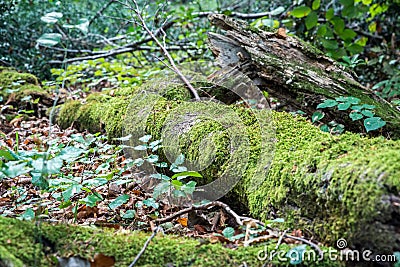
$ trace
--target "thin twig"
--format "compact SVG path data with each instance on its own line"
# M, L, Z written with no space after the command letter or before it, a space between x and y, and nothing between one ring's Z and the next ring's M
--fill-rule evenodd
M275 249L277 250L280 245L282 242L283 238L287 231L288 230L284 230L284 231L280 236L276 245Z
M166 48L158 39L153 32L149 29L140 12L139 6L136 0L132 0L135 5L136 9L133 10L136 14L144 30L147 32L160 48L164 54L167 58L171 66L174 70L174 71L179 77L186 85L193 95L197 101L200 101L200 98L196 90L190 82L183 74L180 70L176 65L172 57Z
M208 209L212 207L221 207L229 214L233 217L235 218L235 220L238 224L239 225L243 225L242 218L242 217L236 214L229 206L222 202L218 201L213 201L208 203L196 206L192 206L188 208L184 209L181 210L169 216L164 218L156 219L155 222L160 224L171 221L176 218L184 214L197 210L204 210Z
M129 265L129 267L133 267L137 262L142 255L145 251L151 240L154 238L158 231L160 231L161 228L160 227L156 227L153 231L152 235L150 236L144 244L142 248L135 258L133 262Z
M101 15L104 11L105 10L113 3L115 2L115 0L111 0L103 6L89 21L89 27L92 24L95 19Z
M323 252L320 248L319 246L312 242L306 239L299 237L293 236L286 234L283 236L285 237L300 241L309 245L315 249L319 254L319 256L323 257Z
M92 60L100 58L104 58L113 56L128 52L131 52L137 50L139 46L148 42L152 40L152 37L147 37L137 42L126 44L128 45L121 46L121 48L107 51L104 51L104 53L96 54L99 52L93 52L94 55L73 58L61 61L57 60L53 60L48 63L53 64L65 64L86 60ZM170 22L166 23L153 34L157 36L167 29L171 27L174 23L173 22Z

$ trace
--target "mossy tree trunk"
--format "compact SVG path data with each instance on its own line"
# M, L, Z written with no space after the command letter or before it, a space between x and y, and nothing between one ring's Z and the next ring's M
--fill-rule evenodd
M266 91L280 102L283 110L288 111L294 111L301 110L310 115L316 111L316 106L325 99L333 99L340 96L351 96L359 98L362 104L374 105L376 114L388 123L383 130L386 135L396 139L400 137L400 114L390 103L379 97L373 92L356 81L350 71L324 55L321 51L303 41L295 36L288 36L282 28L275 32L265 31L252 27L245 23L220 14L213 14L209 16L211 23L224 30L224 35L209 32L209 45L219 64L223 66L235 66L253 80L261 89ZM324 109L326 115L323 122L335 121L344 124L346 128L356 132L365 132L361 123L350 120L348 111L339 113Z

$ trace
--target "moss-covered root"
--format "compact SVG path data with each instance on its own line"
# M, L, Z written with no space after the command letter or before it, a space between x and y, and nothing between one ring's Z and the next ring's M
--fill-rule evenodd
M7 261L15 264L7 266L56 266L56 257L65 257L78 256L89 260L93 258L95 254L100 253L110 257L114 257L116 261L116 266L128 266L142 248L149 235L141 232L118 232L93 228L63 225L52 225L45 223L38 224L0 217L0 261ZM136 266L197 266L201 267L210 266L214 267L227 266L239 266L245 263L249 266L262 266L268 261L264 259L265 252L275 249L277 240L270 240L266 247L240 247L236 249L225 248L222 244L207 244L201 245L198 240L167 235L158 235L151 242L139 260ZM330 262L326 260L318 262L305 260L301 266L342 266L340 262ZM288 260L280 261L276 255L268 266L289 266ZM282 243L279 248L284 256L291 247Z

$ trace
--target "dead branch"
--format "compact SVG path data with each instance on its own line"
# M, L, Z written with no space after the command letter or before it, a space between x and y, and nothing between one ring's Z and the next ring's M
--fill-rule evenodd
M170 64L174 71L185 84L191 92L197 101L201 100L196 90L189 81L183 74L180 70L176 65L172 57L166 48L158 39L155 35L148 27L141 14L138 4L136 0L132 0L135 5L136 8L133 10L135 13L140 22L140 23L143 28L157 44L167 58ZM160 31L163 31L162 27Z

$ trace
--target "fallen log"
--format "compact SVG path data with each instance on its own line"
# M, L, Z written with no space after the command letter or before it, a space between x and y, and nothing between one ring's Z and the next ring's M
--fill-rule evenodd
M303 118L297 117L285 112L249 111L250 109L232 105L229 112L222 111L216 102L189 102L184 87L172 82L163 83L152 81L150 86L146 85L140 88L114 90L112 94L106 91L90 96L85 103L71 101L60 107L57 122L64 127L74 126L94 132L104 130L111 138L121 136L123 128L125 134L132 134L137 137L137 132L150 134L156 139L160 139L164 129L169 129L185 138L175 144L190 161L212 153L212 162L201 171L204 179L197 182L208 183L222 176L226 170L240 171L240 179L230 195L231 201L238 201L247 207L252 216L264 220L280 217L286 218L286 227L300 229L328 245L335 245L337 241L346 239L348 249L369 250L375 255L384 253L388 255L400 249L400 141L387 140L383 137L367 138L351 132L336 136L321 131ZM328 97L347 96L357 96L363 103L377 106L376 113L389 123L384 133L396 138L400 132L399 115L390 105L356 82L350 75L331 60L297 38L278 33L270 33L251 28L216 14L211 20L227 32L225 36L210 34L211 48L223 64L237 67L262 88L286 104L288 111L299 109L312 113L319 102ZM232 148L228 135L218 122L218 118L228 121L243 120L242 125L238 129L247 133L248 151L239 146L234 151L244 152L246 156L230 161ZM271 150L263 151L262 133L258 130L259 118L267 118L267 125L270 121L275 128ZM149 93L149 88L165 87L167 91L163 97ZM207 118L199 116L210 109L217 111ZM348 126L345 116L330 115ZM213 146L204 146L201 140L212 140ZM220 72L209 77L214 81L219 79ZM184 120L170 122L177 115ZM273 161L266 153L274 151ZM354 131L361 132L361 128L353 127ZM208 162L210 157L206 156L202 162ZM241 163L242 158L246 160L246 164ZM133 97L135 102L128 105ZM138 140L132 139L132 145ZM257 187L253 187L255 178Z
M294 36L287 35L282 28L276 31L267 31L249 26L246 22L236 20L221 14L210 14L209 18L212 24L223 30L225 34L209 33L209 46L221 66L232 66L236 67L250 78L263 90L268 92L270 96L276 98L280 103L280 110L295 112L299 110L305 112L311 116L316 110L316 106L326 99L334 99L340 96L351 96L359 98L362 104L374 105L376 114L388 123L383 129L384 135L394 139L400 138L400 113L390 103L379 97L373 92L356 81L352 73L311 45ZM361 133L365 131L361 123L352 121L346 112L339 112L331 110L323 110L326 114L324 121L326 123L333 120L346 126L346 129Z
M349 247L363 250L368 249L375 253L392 253L400 249L400 223L398 219L400 215L400 142L387 140L382 137L374 138L366 138L353 133L347 133L335 136L322 132L303 118L283 112L272 112L271 118L275 126L275 151L273 160L269 167L262 172L256 172L260 167L260 158L270 158L262 154L260 134L257 129L258 122L253 114L247 108L232 106L232 116L236 114L244 121L242 126L250 141L247 153L248 157L240 180L230 195L231 200L240 202L247 206L252 216L264 220L280 217L285 218L286 222L285 226L294 229L306 229L313 236L327 244L334 245L339 238L346 239ZM130 131L135 133L145 110L152 115L145 119L145 132L154 136L154 140L162 138L163 129L172 123L165 120L171 114L175 113L196 115L199 110L211 109L214 104L218 110L218 103L184 102L159 98L154 106L145 99L141 102L135 101L128 107L127 96L110 97L106 91L81 104L79 101L68 102L61 107L59 114L59 122L67 122L64 127L74 123L94 132L99 130L98 126L103 124L110 137L118 137L118 132L124 128L126 133ZM176 144L189 160L208 154L201 142L209 136L213 136L214 150L214 161L202 171L205 184L221 176L231 166L229 138L218 123L212 123L217 118L205 118L197 120L189 120L185 128L185 136L181 142ZM252 179L260 180L260 174L262 182L254 189ZM142 97L140 89L135 91L137 96ZM132 140L134 146L139 144L138 140ZM153 81L152 86L158 86ZM262 164L269 164L262 160Z

